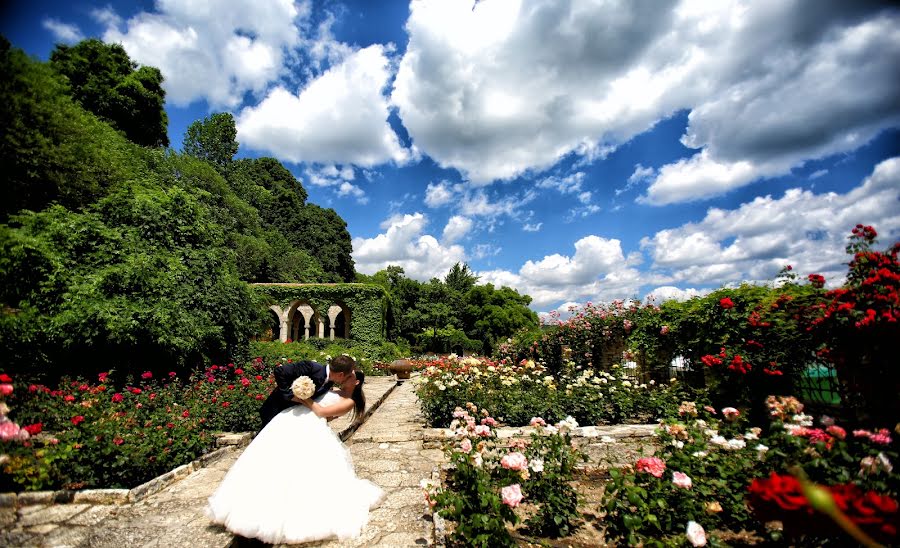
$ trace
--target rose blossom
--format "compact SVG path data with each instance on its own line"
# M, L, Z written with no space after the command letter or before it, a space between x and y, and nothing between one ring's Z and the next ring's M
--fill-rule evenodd
M712 514L719 513L723 511L721 504L717 501L713 501L706 504L705 509L706 512Z
M666 467L665 462L661 459L657 457L646 457L638 459L635 467L638 472L646 472L658 478L661 478Z
M740 413L736 408L730 407L726 407L721 410L726 419L732 421L739 417Z
M501 489L501 494L502 502L512 508L517 507L523 499L520 484L514 484L509 486L508 486Z
M673 479L672 481L675 486L684 489L692 489L692 481L690 477L686 474L681 472L673 472Z
M479 436L486 437L490 436L491 432L490 427L485 425L476 425L474 428L474 433Z
M460 448L463 452L468 453L472 450L472 445L471 441L467 438L465 438L460 444Z
M501 462L501 466L504 468L519 471L526 469L528 464L526 457L521 453L517 452L513 452L502 457Z
M837 438L842 440L846 438L846 430L839 426L831 424L833 425L827 425L826 432Z
M701 547L706 545L707 541L705 532L702 526L696 522L693 521L689 521L686 528L686 536L688 541L695 547Z
M530 465L531 470L537 473L543 472L544 468L544 463L543 459L539 458L535 458L531 460Z
M546 424L545 420L539 417L533 417L530 422L530 426L546 426Z

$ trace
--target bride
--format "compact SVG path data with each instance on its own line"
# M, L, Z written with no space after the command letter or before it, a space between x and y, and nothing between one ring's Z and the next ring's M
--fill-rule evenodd
M271 544L307 542L335 536L344 539L358 536L368 521L368 511L379 503L383 495L380 488L368 481L356 478L350 454L325 421L354 411L354 420L359 420L366 404L363 392L364 374L356 370L341 386L340 390L327 392L319 401L301 400L301 404L283 410L260 432L235 463L208 502L206 512L212 521L222 525L236 535L258 539Z

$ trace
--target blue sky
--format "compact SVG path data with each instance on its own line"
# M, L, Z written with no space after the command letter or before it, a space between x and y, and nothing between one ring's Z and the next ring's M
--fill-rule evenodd
M178 148L187 125L214 112L230 111L237 120L241 157L273 156L285 163L309 191L310 201L336 210L349 224L357 270L368 274L395 263L414 279L442 278L456 261L467 262L484 282L510 286L532 296L535 311L566 310L570 305L624 298L684 298L725 285L768 281L788 263L800 274L822 273L834 286L846 272L845 238L857 222L876 226L884 248L900 237L900 10L886 4L807 1L623 2L462 0L362 1L160 0L156 2L5 2L0 32L31 55L46 60L54 44L94 36L123 45L134 61L159 67L165 75L171 146Z

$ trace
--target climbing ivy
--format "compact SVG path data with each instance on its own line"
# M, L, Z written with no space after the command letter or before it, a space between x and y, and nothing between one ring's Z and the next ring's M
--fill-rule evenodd
M344 305L349 312L351 338L360 342L379 344L385 340L386 328L387 292L380 286L371 284L343 283L341 284L252 284L253 289L260 295L265 302L266 306L277 305L284 309L288 308L294 301L304 301L323 317L327 315L328 308L334 304Z

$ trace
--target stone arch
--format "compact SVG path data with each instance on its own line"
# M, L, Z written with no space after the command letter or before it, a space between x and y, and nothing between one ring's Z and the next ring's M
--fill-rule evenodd
M286 317L287 333L289 335L282 338L283 341L289 338L293 340L305 340L309 338L310 334L310 328L316 315L315 311L307 301L303 300L294 300L287 309Z
M284 329L283 314L281 308L276 305L273 305L268 308L269 314L269 324L271 332L270 336L267 332L266 337L270 340L283 340L280 335L286 330Z
M330 306L328 310L327 317L325 321L325 335L333 341L336 337L341 338L350 339L351 310L343 303L335 303Z

